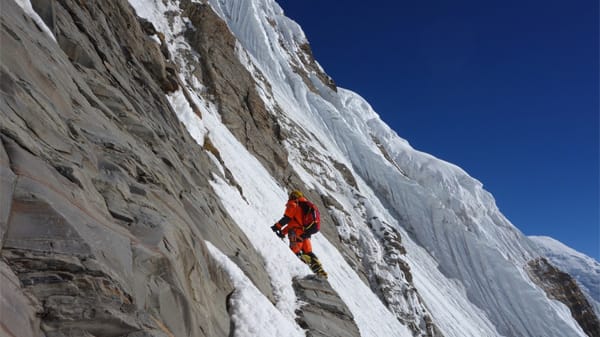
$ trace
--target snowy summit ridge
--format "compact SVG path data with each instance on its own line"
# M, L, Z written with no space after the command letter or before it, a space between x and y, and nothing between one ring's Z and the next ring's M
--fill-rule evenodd
M211 336L369 336L428 337L597 336L598 315L585 310L586 298L598 309L598 262L549 239L526 237L504 217L483 185L459 167L416 150L384 123L366 100L350 90L338 87L313 57L305 32L272 0L138 0L85 3L61 0L55 2L12 0L3 10L2 74L10 85L1 88L3 117L0 152L0 243L0 278L12 291L3 291L6 317L24 317L9 329L0 314L2 332L40 336ZM312 238L313 248L330 277L316 281L309 270L269 228L281 217L290 189L300 188L322 210L322 231ZM543 257L577 279L585 295L566 275L539 261ZM34 111L36 119L23 111Z

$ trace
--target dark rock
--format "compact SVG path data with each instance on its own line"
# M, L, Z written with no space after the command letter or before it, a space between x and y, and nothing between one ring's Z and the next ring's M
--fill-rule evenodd
M299 55L306 68L315 73L316 73L319 80L333 91L337 91L337 87L334 81L331 77L321 70L321 69L317 64L309 44L305 43L300 46L300 50L304 53Z
M539 258L528 262L528 271L531 279L539 286L546 291L547 295L551 298L559 301L566 305L569 309L573 318L578 322L580 326L587 335L591 337L596 337L600 336L600 321L596 315L594 310L574 279L568 274L559 270L551 264L544 258Z
M311 275L303 278L294 278L293 283L294 289L299 300L304 303L297 312L298 316L297 320L300 326L307 330L307 336L340 337L345 337L360 336L360 333L356 325L352 314L339 296L326 280L322 278Z
M56 28L55 4L53 1L41 0L31 0L31 4L33 9L37 13L47 26L53 34L55 34Z
M333 164L334 166L342 175L347 184L353 187L357 190L358 190L358 186L355 178L352 173L348 168L347 166L342 163L336 161L332 159Z
M81 188L83 188L81 181L77 177L75 173L75 169L73 167L69 167L64 165L59 165L55 166L55 168L58 172L70 181L74 183L80 187Z
M9 159L6 153L1 138L0 141L0 215L0 249L2 248L7 227L9 213L12 206L13 193L16 180L16 177L10 168L10 164Z
M225 123L240 142L246 146L276 177L283 177L287 164L287 154L282 145L273 142L279 130L278 122L272 113L268 111L256 89L256 83L247 69L240 63L235 50L235 38L228 28L226 23L215 13L209 5L189 2L182 2L183 14L189 18L193 27L186 32L186 37L190 44L200 55L200 66L199 80L207 87L210 94L216 101Z

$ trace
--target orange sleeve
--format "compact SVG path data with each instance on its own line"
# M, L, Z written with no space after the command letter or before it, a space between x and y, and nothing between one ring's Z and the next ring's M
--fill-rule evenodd
M294 219L296 215L297 211L297 210L299 207L297 203L293 201L288 201L288 203L286 205L286 209L284 215L291 219Z

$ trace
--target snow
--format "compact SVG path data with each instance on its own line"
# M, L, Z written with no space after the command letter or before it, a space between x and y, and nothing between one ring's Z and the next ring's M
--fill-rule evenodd
M232 309L231 318L235 327L233 336L247 337L274 336L289 337L304 336L304 333L291 321L282 315L254 285L250 279L245 275L241 269L216 247L209 242L205 242L212 256L227 273L231 280L235 289L230 299Z
M296 298L291 286L293 277L307 275L310 270L298 260L285 244L272 233L269 227L282 216L288 194L273 179L267 171L224 127L217 132L213 131L214 143L223 156L223 160L241 186L244 196L240 195L238 190L217 177L212 185L215 191L220 197L229 213L248 237L257 250L263 254L275 294L278 299L277 308L292 321L296 318L295 311L297 307ZM313 238L313 249L330 275L329 281L350 309L363 336L410 336L409 331L395 319L346 262L338 251L320 234ZM362 310L367 306L371 310ZM271 218L269 222L264 221Z
M267 270L271 276L272 287L277 300L276 307L282 317L286 317L288 324L295 325L296 311L298 304L292 285L292 277L306 275L311 271L295 257L286 244L276 237L269 228L283 213L287 193L274 180L267 171L237 140L221 122L214 108L203 109L203 118L199 118L192 110L181 89L167 97L179 117L197 143L202 145L207 134L219 151L225 164L239 184L244 195L240 195L239 191L221 178L216 175L212 184L215 191L221 198L229 213L248 237L257 250L263 254ZM352 311L364 336L409 336L409 333L382 304L378 298L364 285L358 276L347 264L336 249L323 238L316 237L314 241L314 250L319 256L326 269L336 276L330 281L338 286L340 294ZM240 290L235 299L237 304L236 329L242 329L241 335L254 335L259 330L262 336L274 336L270 329L269 314L258 318L249 311L256 295L253 287L248 287L247 282L233 268L228 267L230 274L244 290ZM148 20L163 20L157 12L148 7L144 7L137 13L148 13ZM204 107L208 104L195 94L192 99L196 105ZM360 309L366 304L373 309L368 311ZM374 323L383 317L387 317L387 322ZM272 309L261 308L261 312L268 312ZM281 331L291 331L282 326ZM357 293L356 285L362 288ZM159 21L157 26L163 26Z
M429 312L443 335L448 337L519 336L584 336L564 306L548 299L543 291L531 282L523 268L527 261L539 255L538 248L500 213L493 198L478 181L456 166L415 150L384 123L365 100L351 91L339 87L336 93L320 82L311 69L305 69L316 91L311 91L290 64L302 65L299 46L307 42L301 28L286 16L274 0L208 0L216 13L221 16L238 39L238 57L253 75L257 70L267 79L256 78L257 89L269 107L282 109L276 119L289 135L285 141L289 163L309 188L336 201L338 205L328 210L338 221L340 237L383 279L392 287L400 289L388 302L399 303L398 310ZM180 78L195 105L201 109L201 117L194 112L181 89L167 98L190 134L201 146L207 137L219 151L220 158L212 157L219 170L212 177L211 185L227 211L262 257L277 301L273 306L237 267L209 243L211 252L229 274L236 286L234 314L237 335L275 336L278 329L291 336L302 332L295 321L298 302L291 284L293 277L307 275L310 271L269 228L283 213L287 192L233 135L221 121L218 110L204 94L205 89L192 75L180 53L193 54L181 33L186 27L185 19L177 18L170 24L163 13L181 11L176 2L159 0L129 0L139 15L151 21L165 36L169 50L181 68ZM330 276L329 282L350 309L363 336L413 336L410 332L363 281L332 243L322 235L315 235L312 246ZM400 234L407 255L398 254L410 267L415 287L425 305L416 303L419 299L406 299L400 290L406 275L387 264L380 231L391 227ZM339 166L344 166L355 180L355 187L349 183ZM230 171L234 181L225 178L225 171ZM312 161L306 162L304 153L311 153Z
M30 0L14 0L24 11L37 25L46 35L56 42L56 39L53 33L37 13L32 7Z
M447 324L443 327L445 336L477 336L481 337L494 336L501 336L493 325L486 316L484 312L468 300L464 286L455 280L449 279L440 272L438 263L422 248L410 242L406 247L419 263L411 265L415 279L415 283L419 290L420 294L427 299L428 307L436 319Z

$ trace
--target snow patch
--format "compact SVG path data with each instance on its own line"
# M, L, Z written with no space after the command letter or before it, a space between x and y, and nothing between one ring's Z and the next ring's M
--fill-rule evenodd
M36 24L46 35L56 42L56 38L50 29L33 8L31 4L30 0L14 0Z
M205 241L209 251L212 256L227 273L231 280L235 289L230 298L231 309L230 313L234 328L234 332L233 336L246 337L254 336L259 337L263 336L302 337L306 334L295 324L287 318L282 315L254 285L250 279L245 275L241 269L216 247L209 242Z

